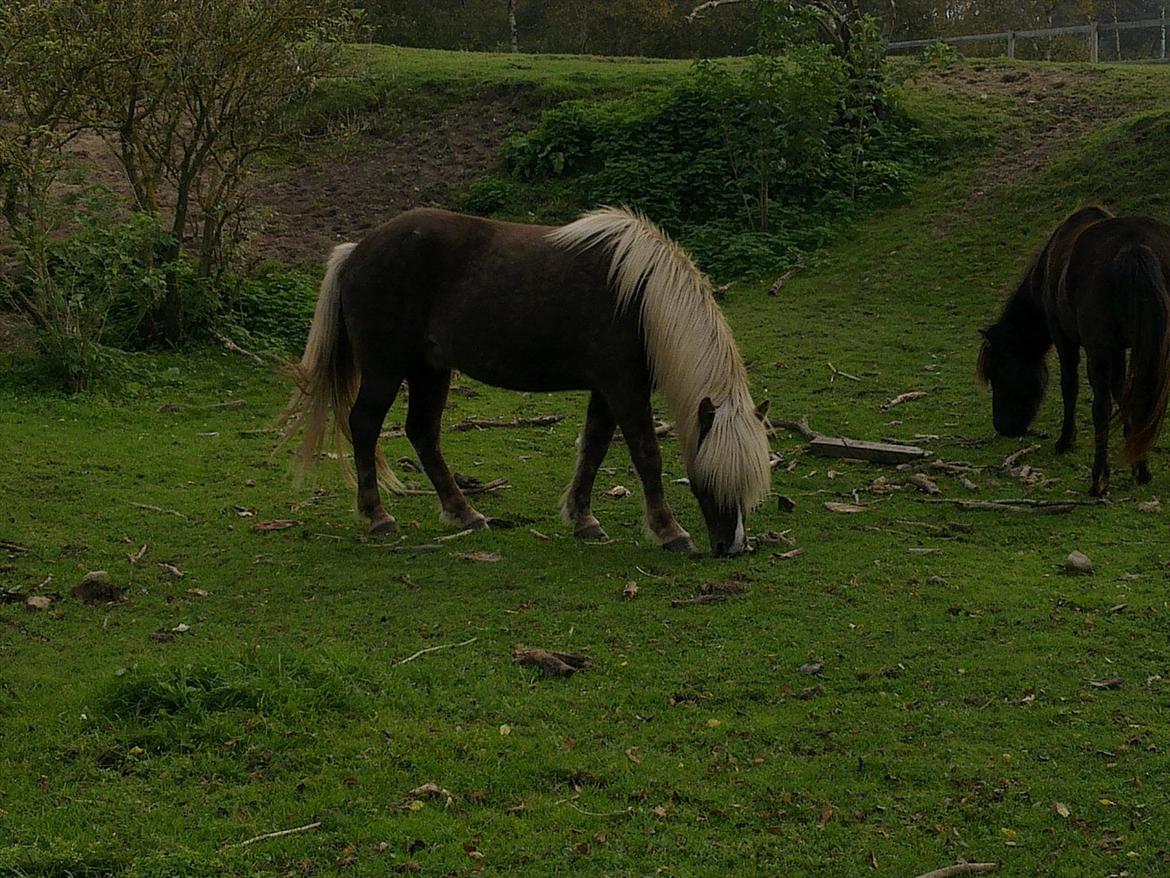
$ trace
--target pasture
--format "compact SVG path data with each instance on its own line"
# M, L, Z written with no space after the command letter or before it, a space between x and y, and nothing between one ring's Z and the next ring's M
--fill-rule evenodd
M1170 69L987 63L924 75L904 86L914 123L950 149L904 200L859 216L772 297L770 279L732 282L721 303L745 358L755 399L770 398L773 421L807 417L824 434L921 442L937 460L963 463L976 491L928 463L911 471L810 457L799 434L778 430L773 490L796 503L787 513L773 496L748 524L750 534L779 534L738 560L675 557L652 546L642 531L639 484L622 445L613 446L599 481L594 510L613 540L600 546L575 542L556 512L585 412L585 395L514 394L461 380L451 398L442 442L452 469L506 487L474 498L481 512L516 525L438 542L439 551L395 551L447 536L431 495L388 498L400 535L368 540L334 462L322 461L315 483L298 486L270 428L290 390L273 368L216 348L136 355L136 381L115 392L70 397L45 391L18 351L0 353L0 590L12 595L0 607L0 874L16 876L333 875L917 875L960 860L997 862L1003 875L1156 875L1170 869L1170 695L1167 515L1170 457L1155 449L1152 484L1138 489L1119 467L1108 502L1059 515L967 511L925 499L1086 499L1091 448L1088 403L1082 402L1080 448L1058 458L1059 396L1051 391L1028 438L994 438L987 395L973 380L978 335L1054 223L1083 202L1101 200L1117 211L1170 215ZM364 113L401 89L464 112L490 89L518 88L541 106L586 93L654 87L661 67L594 60L439 55L384 51L367 69L390 73L333 94ZM592 668L560 680L512 662L516 644L588 654ZM87 571L106 570L127 600L90 607L69 593ZM511 419L563 414L553 426L451 431L463 418ZM705 548L700 515L686 487L667 485L676 515ZM713 604L671 606L709 582L742 584L745 592ZM1094 560L1091 577L1061 573L1073 549ZM662 442L667 481L681 477L676 444ZM397 434L381 445L392 462L415 454ZM935 498L906 483L919 471L939 484ZM311 830L241 844L265 833L315 825ZM391 432L405 418L401 400L387 418ZM426 478L397 465L398 474L421 489ZM53 599L44 610L25 605L31 594ZM1011 472L1004 459L1035 444ZM886 408L909 391L926 395Z

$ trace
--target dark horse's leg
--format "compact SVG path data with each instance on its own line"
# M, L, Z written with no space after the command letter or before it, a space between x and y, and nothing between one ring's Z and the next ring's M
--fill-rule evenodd
M628 390L607 394L607 399L625 438L630 455L643 486L647 527L659 545L671 551L698 553L689 535L676 521L663 489L661 474L661 460L657 437L655 433L649 394L643 393L631 397Z
M1095 353L1088 353L1088 375L1093 394L1092 410L1095 433L1095 450L1092 477L1091 494L1098 497L1106 495L1109 490L1108 440L1112 410L1113 385L1112 381L1113 359L1110 354L1102 355Z
M468 504L462 492L455 482L442 456L440 447L441 418L447 397L451 374L449 370L439 371L420 366L407 377L410 392L406 433L439 497L444 517L467 529L478 529L487 527L486 519Z
M1124 433L1128 438L1131 428L1129 413L1123 404L1123 400L1126 378L1126 356L1125 349L1121 348L1114 353L1112 363L1112 392L1114 400L1119 407ZM1132 466L1132 474L1136 484L1143 485L1152 481L1147 460L1143 458L1139 461L1135 461Z
M1061 387L1064 411L1062 432L1055 448L1057 453L1066 453L1074 448L1076 437L1076 407L1079 390L1079 378L1080 348L1079 343L1058 337L1056 344L1061 370Z
M400 373L389 376L374 370L363 372L361 385L348 419L353 444L358 483L358 505L360 513L371 520L371 533L393 533L396 529L396 522L383 508L379 491L376 466L376 449L380 431L386 414L393 403L403 379Z
M591 512L591 496L597 472L605 457L613 437L615 422L614 417L604 397L599 392L593 392L589 400L585 425L581 437L576 471L562 501L562 507L565 518L573 526L575 536L588 540L606 540L607 535Z

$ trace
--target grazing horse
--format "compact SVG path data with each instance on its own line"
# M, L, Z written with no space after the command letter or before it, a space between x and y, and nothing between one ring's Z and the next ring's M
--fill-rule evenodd
M696 552L689 535L676 521L663 491L660 454L652 418L651 390L659 387L676 419L683 459L716 556L738 554L746 549L745 515L760 504L770 488L769 448L761 410L752 407L744 365L707 280L681 248L641 215L607 207L560 228L499 222L432 209L413 209L380 226L359 243L336 246L329 260L303 358L291 371L298 387L284 416L286 437L302 428L301 465L315 458L332 412L336 438L352 441L360 512L370 520L372 533L392 532L397 525L381 504L378 479L400 489L376 448L381 425L404 380L410 388L406 433L438 495L444 516L464 528L484 528L488 521L466 501L440 453L440 422L453 369L493 386L525 391L591 391L575 474L562 500L563 513L579 538L598 540L607 538L592 510L590 492L618 425L644 487L646 524L657 544L674 551Z
M1064 412L1063 429L1055 450L1061 454L1075 447L1075 409L1079 386L1080 349L1084 347L1092 392L1095 447L1091 493L1101 497L1109 490L1108 437L1115 400L1125 435L1123 461L1131 466L1135 482L1144 484L1151 480L1146 456L1162 427L1170 386L1170 225L1149 218L1117 218L1102 207L1087 207L1072 215L1058 228L1030 266L1018 288L1006 304L998 322L982 332L984 339L978 362L978 377L992 387L994 427L1003 436L1022 436L1034 418L1044 394L1047 380L1046 354L1054 344L1059 355ZM1131 350L1127 374L1126 351Z

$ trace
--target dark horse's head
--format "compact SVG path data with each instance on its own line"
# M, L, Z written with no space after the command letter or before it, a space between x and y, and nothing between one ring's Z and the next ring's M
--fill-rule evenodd
M713 554L720 557L739 555L748 548L745 526L746 514L745 501L754 508L757 500L749 495L733 502L722 499L710 480L698 477L693 470L689 482L705 521ZM709 397L699 403L698 414L697 455L716 451L705 444L718 441L711 435L718 410ZM768 409L768 401L764 400L754 411L748 408L740 423L754 425L753 433L763 431L761 426ZM729 447L717 451L718 456L724 459L734 456L735 449ZM746 469L752 471L760 469L759 461L754 461ZM765 462L762 466L766 475L770 470ZM742 448L751 448L751 443L743 442ZM765 438L763 457L767 458Z
M982 383L991 387L992 395L993 425L998 434L1008 437L1018 437L1025 433L1035 417L1045 394L1048 374L1044 357L1022 356L1000 324L981 331L984 341L977 361L977 376Z

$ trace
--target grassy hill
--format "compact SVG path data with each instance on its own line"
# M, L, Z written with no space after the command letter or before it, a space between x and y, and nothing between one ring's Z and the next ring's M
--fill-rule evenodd
M566 415L551 429L444 433L451 467L510 487L477 499L478 508L518 526L456 538L437 553L410 555L362 538L348 487L325 465L318 486L295 486L267 428L287 393L278 376L230 353L143 356L136 383L114 398L46 395L12 354L0 382L0 577L14 597L0 605L0 876L492 874L913 876L962 859L1002 863L1001 875L1155 875L1169 868L1166 729L1169 722L1167 513L1153 501L1170 492L1170 459L1156 452L1153 484L1138 490L1119 472L1110 503L1059 517L966 512L924 503L897 469L809 458L798 435L779 434L775 491L796 501L793 514L769 502L749 528L784 535L734 562L673 558L648 545L641 528L638 482L620 445L611 451L595 505L614 542L596 547L575 543L555 514L585 410L583 396L504 393L463 380L446 418ZM816 430L865 438L920 439L940 460L969 463L977 492L929 468L945 497L1085 497L1090 449L1059 459L1052 452L1059 401L1048 399L1035 425L1054 436L1002 441L991 434L988 399L971 377L978 336L1031 253L1059 218L1086 200L1166 217L1170 212L1170 69L982 64L924 76L906 89L911 112L949 155L905 203L863 218L771 298L766 284L733 284L724 306L748 363L756 396L771 398L774 418L809 416ZM493 74L577 89L586 70L651 85L671 64L401 53L397 73L434 82L418 94L459 94ZM547 680L509 660L514 644L588 652L595 667L569 680ZM393 499L407 546L445 535L431 497ZM87 607L69 594L86 570L107 569L127 602ZM749 593L717 605L671 608L703 582L736 578ZM1058 570L1073 548L1094 559L1096 575L1069 579ZM670 488L681 522L701 534L698 512L684 488ZM1006 456L1036 443L1023 474L1002 470ZM390 460L414 455L404 438L383 442ZM667 477L683 476L673 441L665 441ZM827 511L826 500L864 505L852 516ZM883 405L906 390L928 395L884 411ZM313 825L309 830L241 845L259 834ZM44 611L23 605L30 593L54 598ZM624 500L599 495L616 483L632 489ZM451 795L412 797L427 782ZM498 562L466 560L469 552L496 553Z

